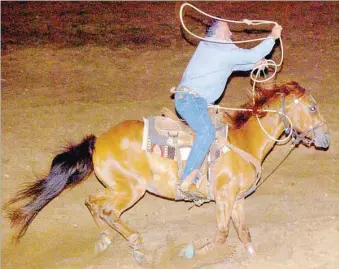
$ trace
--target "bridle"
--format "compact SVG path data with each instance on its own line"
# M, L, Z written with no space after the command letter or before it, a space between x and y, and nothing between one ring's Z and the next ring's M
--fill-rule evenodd
M316 135L315 130L323 126L325 122L321 122L319 123L310 129L300 134L298 134L295 130L294 128L292 131L292 142L294 145L298 145L300 142L308 146L311 146L315 141ZM312 139L308 138L307 136L311 131L312 133Z
M291 127L292 126L288 124L286 117L286 108L297 104L306 96L308 96L313 100L314 104L315 105L308 109L310 109L316 105L316 101L310 93L305 94L299 98L295 99L294 100L292 104L288 106L285 105L285 97L283 94L281 98L282 112L278 114L282 121L284 125L284 131L286 135L290 134L291 132L292 145L296 146L301 143L307 145L305 146L310 146L315 142L316 136L315 130L316 130L321 127L326 123L322 122L321 122L312 127L308 130L307 130L302 133L298 133L295 128ZM312 138L310 138L306 137L311 133L312 133ZM305 104L302 105L306 106Z

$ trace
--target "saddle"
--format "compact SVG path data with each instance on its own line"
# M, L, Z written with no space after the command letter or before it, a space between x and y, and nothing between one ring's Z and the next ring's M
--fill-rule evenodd
M157 116L144 118L143 150L157 155L166 158L176 161L178 166L178 178L182 172L182 171L193 144L195 133L187 124L187 123L178 118L177 115L167 108L162 108L161 112L163 116ZM216 140L212 144L208 153L201 167L200 171L199 180L195 183L198 185L204 177L207 179L207 185L212 186L211 182L214 182L215 173L214 169L217 159L224 153L229 151L227 144L228 126L221 122L221 115L217 108L210 108L209 113L217 132ZM213 190L210 187L206 198L203 202L209 201L214 198Z

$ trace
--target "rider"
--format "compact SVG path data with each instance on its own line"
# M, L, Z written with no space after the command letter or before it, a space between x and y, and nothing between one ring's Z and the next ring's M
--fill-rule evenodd
M175 107L180 116L186 121L196 134L192 148L187 160L186 165L180 177L180 190L186 192L199 193L194 183L192 184L197 176L200 167L208 151L216 136L216 131L207 111L208 104L213 104L222 94L225 88L226 82L233 71L248 71L264 63L265 61L264 57L270 53L275 43L275 39L280 38L282 29L280 25L275 25L268 37L255 47L250 49L243 49L238 47L232 43L217 43L212 41L231 41L232 34L227 23L219 20L213 20L210 26L207 28L206 41L201 41L193 55L184 73L175 95Z

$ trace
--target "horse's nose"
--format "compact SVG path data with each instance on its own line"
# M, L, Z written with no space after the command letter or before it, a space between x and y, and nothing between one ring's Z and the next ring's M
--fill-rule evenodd
M327 133L323 133L323 135L317 136L315 139L315 145L316 147L320 147L325 149L329 147L330 141L329 133L325 132Z
M322 147L327 148L328 148L330 143L330 138L329 133L325 133L324 136L324 146Z

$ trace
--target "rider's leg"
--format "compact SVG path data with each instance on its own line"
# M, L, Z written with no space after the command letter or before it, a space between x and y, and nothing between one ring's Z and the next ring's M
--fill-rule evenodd
M181 177L181 181L180 186L181 191L188 192L190 188L189 189L190 185L192 188L192 184L195 183L197 177L199 172L199 169L194 169L190 174L185 177Z
M188 157L185 168L181 176L181 180L185 181L187 179L190 181L194 179L209 149L215 138L216 133L215 128L208 114L207 107L207 102L202 98L191 94L185 93L177 93L175 102L177 111L187 122L196 134L192 149Z

